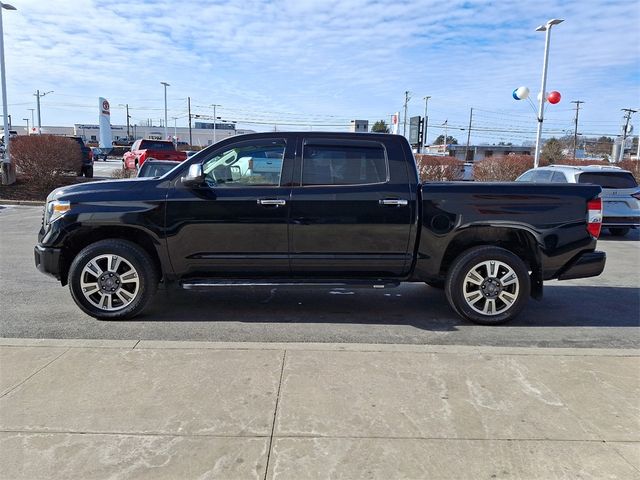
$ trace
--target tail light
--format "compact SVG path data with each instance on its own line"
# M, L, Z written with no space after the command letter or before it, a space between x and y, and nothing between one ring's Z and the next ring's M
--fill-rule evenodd
M587 230L593 237L597 239L600 235L602 223L602 199L599 197L588 201L587 206L588 211L587 214Z

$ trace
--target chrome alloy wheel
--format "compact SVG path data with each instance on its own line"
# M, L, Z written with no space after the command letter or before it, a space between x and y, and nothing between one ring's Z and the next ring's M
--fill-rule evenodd
M468 306L478 313L491 316L502 314L511 308L518 298L520 286L518 278L514 270L504 262L489 260L477 264L469 270L464 279L463 288L463 296Z
M91 259L83 268L80 280L80 288L87 301L97 308L104 311L114 311L122 309L132 303L137 296L140 288L140 282L138 273L131 263L121 256L113 254L102 254Z

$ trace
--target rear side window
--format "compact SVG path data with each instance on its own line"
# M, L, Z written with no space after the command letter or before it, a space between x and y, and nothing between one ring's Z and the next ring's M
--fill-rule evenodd
M387 161L383 146L355 146L341 145L337 146L327 145L305 145L303 153L302 185L350 185L383 183L387 181Z
M587 183L599 185L603 188L619 189L634 188L638 186L637 182L631 173L627 172L584 172L579 175L578 180L579 183Z
M556 183L567 183L564 173L556 171L557 172L553 172L553 176L552 177L551 182Z

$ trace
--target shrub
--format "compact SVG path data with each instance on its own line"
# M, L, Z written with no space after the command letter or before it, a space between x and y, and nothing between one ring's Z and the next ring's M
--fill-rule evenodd
M474 163L474 180L479 181L513 181L521 174L533 167L534 161L533 157L529 155L508 155L504 156L498 156L490 157Z
M625 160L615 165L627 170L631 171L637 181L640 182L640 160L633 160L627 159L629 160Z
M449 181L460 180L462 177L464 163L454 157L446 156L438 156L417 154L416 161L418 170L421 181Z
M80 147L74 140L64 137L52 135L34 135L32 136L20 136L11 140L11 157L21 178L41 191L49 191L60 184L65 173L72 172L76 175L82 168L82 153Z
M111 177L115 179L121 179L132 178L136 176L137 175L137 171L132 169L125 169L121 168L121 169L114 170L111 174Z

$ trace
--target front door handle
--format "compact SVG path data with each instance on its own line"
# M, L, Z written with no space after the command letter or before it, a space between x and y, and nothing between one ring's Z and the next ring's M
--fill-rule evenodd
M404 199L381 199L380 201L379 199L379 204L383 206L407 206L408 204L408 200Z
M268 206L282 206L286 205L286 200L282 199L258 199L257 202L258 204Z

